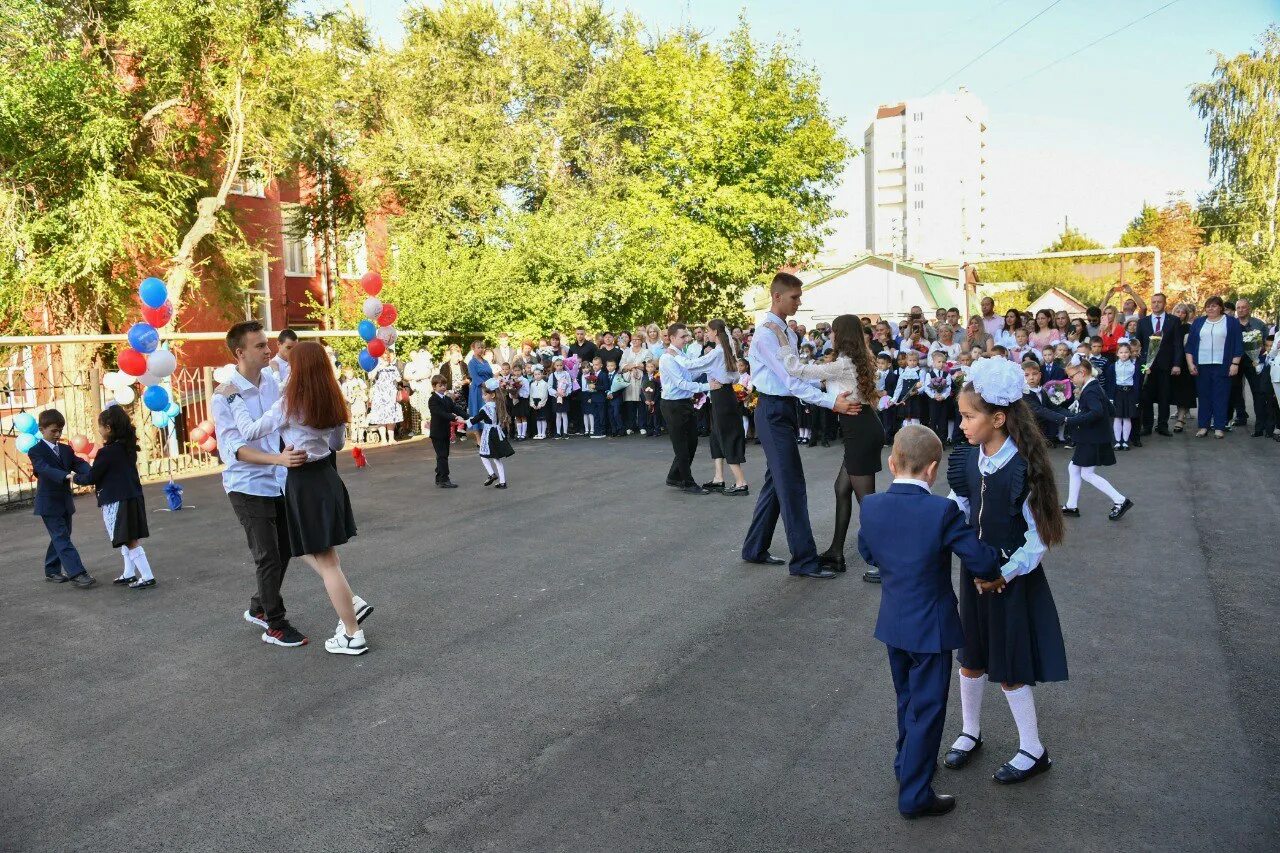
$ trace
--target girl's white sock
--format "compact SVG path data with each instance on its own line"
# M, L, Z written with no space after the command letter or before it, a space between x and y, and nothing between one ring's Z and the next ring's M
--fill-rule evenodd
M129 555L130 559L140 572L143 580L149 580L153 579L153 574L147 557L143 547L140 545L130 550Z
M1122 441L1127 442L1131 435L1133 420L1127 418L1122 420Z
M495 473L492 463L490 459L484 457L480 457L480 461L481 461L487 473L492 477Z
M980 718L984 691L987 681L986 674L972 678L959 673L962 716L962 732L976 738L981 736ZM971 750L976 746L969 738L961 736L952 745L952 749Z
M128 578L134 578L137 572L136 568L131 558L131 552L127 545L122 545L119 550L123 559L124 568L121 577Z
M1037 758L1043 755L1044 749L1039 737L1035 705L1031 687L1025 685L1017 690L1003 692L1014 718L1019 734L1019 748ZM1028 770L1034 765L1034 760L1019 752L1008 762L1020 770Z
M1118 443L1122 441L1123 430L1122 425L1122 418L1117 417L1113 419L1113 431L1114 441Z
M504 463L500 460L494 459L496 460L492 460L501 484L506 484L505 468Z
M584 431L587 435L594 434L594 415L584 415Z
M1069 463L1068 467L1069 479L1068 496L1066 504L1067 508L1074 509L1078 508L1079 496L1082 481L1081 468L1073 463Z
M1097 474L1095 467L1086 467L1080 469L1080 476L1083 480L1096 488L1109 498L1113 504L1122 504L1126 498L1120 493L1104 478Z

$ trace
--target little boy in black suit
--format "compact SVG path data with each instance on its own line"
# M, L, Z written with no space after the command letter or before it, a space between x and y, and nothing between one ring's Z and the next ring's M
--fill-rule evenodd
M45 579L49 582L60 583L69 581L79 588L91 588L97 582L87 571L76 548L71 541L72 517L75 512L71 481L74 474L90 477L90 465L76 458L70 447L59 442L66 423L63 415L54 408L40 412L37 423L42 437L28 452L33 471L37 479L34 514L42 518L50 539L45 558Z
M899 784L898 808L905 819L943 815L955 808L955 797L935 794L932 785L944 725L954 649L965 644L951 579L953 552L975 576L991 581L999 576L1000 552L980 541L955 502L930 493L944 451L935 432L921 425L905 425L897 433L888 463L895 480L887 492L867 496L862 503L858 546L863 559L880 570L882 597L874 637L886 644L897 700L898 739L894 768ZM911 536L902 536L903 527L911 529Z
M465 423L466 410L447 392L448 382L441 374L431 378L432 392L428 400L429 426L429 435L436 456L435 479L436 486L442 488L454 488L458 487L450 480L449 455L452 433L452 425L456 420Z

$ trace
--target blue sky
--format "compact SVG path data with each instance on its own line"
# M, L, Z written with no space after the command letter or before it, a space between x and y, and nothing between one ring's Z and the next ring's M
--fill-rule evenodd
M988 250L995 252L1035 250L1054 239L1065 219L1103 243L1114 241L1145 200L1159 203L1178 190L1192 197L1208 185L1208 158L1201 121L1186 104L1190 85L1209 78L1216 50L1231 55L1250 49L1269 22L1280 20L1280 0L1182 0L1129 29L1027 80L1025 75L1162 6L1169 0L1062 0L944 86L948 91L963 83L988 106ZM818 71L831 113L844 119L846 137L858 144L876 106L930 93L936 85L1054 0L879 0L624 0L607 6L632 11L654 32L689 23L716 40L726 37L744 8L757 40L790 39L800 57ZM864 248L862 162L855 158L837 195L837 206L847 212L823 254L834 261ZM358 0L376 31L392 44L398 41L404 0Z

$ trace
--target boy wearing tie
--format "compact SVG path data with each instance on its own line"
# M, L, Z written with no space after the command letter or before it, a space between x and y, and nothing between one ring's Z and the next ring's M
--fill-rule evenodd
M945 720L953 650L965 645L955 597L951 584L952 554L958 555L973 574L988 581L999 577L1000 553L980 541L954 502L930 493L944 450L935 432L921 425L906 425L896 434L888 464L895 479L887 492L867 496L862 503L858 546L864 560L881 571L882 598L874 636L886 644L897 700L898 738L894 769L900 785L898 806L906 819L944 815L955 807L954 796L934 794L932 783ZM901 536L904 520L913 534Z
M431 379L432 393L428 401L429 419L429 434L436 456L435 483L438 488L456 488L450 477L449 456L452 426L455 422L462 422L466 411L447 391L448 383L444 376L438 374Z
M71 483L72 474L90 475L90 466L76 458L71 448L59 443L66 420L57 409L49 409L40 413L37 423L42 437L28 452L37 483L34 514L41 517L50 538L44 566L46 581L60 583L69 581L79 588L91 588L97 582L86 570L78 552L71 540L72 516L75 511Z

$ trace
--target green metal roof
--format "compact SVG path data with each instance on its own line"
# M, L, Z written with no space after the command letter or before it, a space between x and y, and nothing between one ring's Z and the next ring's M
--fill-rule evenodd
M912 274L920 283L933 302L933 308L954 308L959 307L950 293L954 280L911 262L897 260L896 265L897 269ZM844 275L857 267L869 264L887 270L893 269L895 263L893 259L871 254L867 254L848 264L838 268L803 286L803 290L809 290ZM765 309L771 304L767 290L756 302L757 311Z

